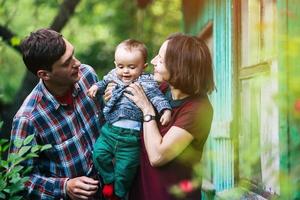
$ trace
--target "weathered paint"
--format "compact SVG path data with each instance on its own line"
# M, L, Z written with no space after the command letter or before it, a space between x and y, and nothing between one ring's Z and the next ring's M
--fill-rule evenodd
M239 32L235 30L233 24L238 22L232 17L234 11L240 11L233 6L240 0L216 0L204 1L199 0L202 4L197 21L189 21L189 26L185 26L188 33L199 35L209 22L213 24L213 58L216 84L218 91L211 95L215 113L212 129L208 144L215 156L211 165L206 165L212 167L213 181L218 192L234 186L234 174L238 176L242 174L234 173L232 165L234 158L232 142L233 137L259 137L263 144L257 144L258 156L264 157L259 166L264 172L259 178L268 186L276 187L276 178L269 181L267 176L272 175L273 171L268 169L268 158L272 155L262 149L265 141L274 140L273 153L280 149L280 170L281 174L280 189L274 189L280 192L281 199L299 199L300 165L299 153L300 149L300 111L295 110L294 104L296 100L300 100L300 69L299 65L300 51L300 13L300 1L294 0L271 1L277 5L277 16L275 21L278 33L275 37L271 38L278 50L276 56L272 58L271 62L260 63L258 67L239 69L241 64L239 58L241 49L237 49L236 40L240 40ZM271 115L265 108L271 105L270 94L277 90L277 84L280 91L278 95L279 102L277 106L280 110L278 118L277 108ZM237 129L245 128L244 134L249 131L248 135L233 134L232 119L241 124ZM272 73L278 65L279 71L279 79L274 81ZM241 102L241 110L237 111L235 107L237 102ZM276 162L272 162L272 169L277 169ZM280 148L275 147L278 140L280 141ZM248 127L243 121L251 121ZM252 107L243 108L243 105L251 105ZM236 164L241 171L242 165ZM250 136L254 133L261 133L257 135ZM275 126L269 126L272 122ZM233 118L242 117L238 120ZM240 146L247 144L236 144ZM246 110L250 108L255 110Z
M211 148L209 152L212 157L212 164L213 182L217 191L219 191L233 187L234 183L233 152L230 129L232 118L232 44L231 37L232 39L231 16L231 0L217 0L213 1L202 1L202 7L197 21L187 31L192 34L201 36L202 29L212 22L213 26L213 59L215 80L217 89L211 96L215 114L209 141L207 143Z

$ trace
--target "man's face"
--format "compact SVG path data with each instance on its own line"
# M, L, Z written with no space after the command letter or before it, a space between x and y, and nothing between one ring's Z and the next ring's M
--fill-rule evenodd
M55 62L52 66L52 70L49 74L49 78L47 82L54 86L63 87L73 86L80 78L79 72L79 68L81 64L80 61L75 58L74 53L74 48L65 38L64 40L66 44L66 50L64 54L60 57L60 59Z
M115 61L116 71L118 78L124 82L125 84L129 84L135 80L143 73L144 69L147 65L144 61L142 54L139 50L132 49L132 50L125 49L124 47L120 47L116 50L115 55Z

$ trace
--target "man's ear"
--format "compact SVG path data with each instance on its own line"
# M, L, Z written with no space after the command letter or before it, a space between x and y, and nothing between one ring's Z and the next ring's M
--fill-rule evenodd
M38 70L37 72L37 76L43 80L45 80L46 81L50 79L50 72L45 70Z
M145 63L144 66L144 70L148 65L148 63Z

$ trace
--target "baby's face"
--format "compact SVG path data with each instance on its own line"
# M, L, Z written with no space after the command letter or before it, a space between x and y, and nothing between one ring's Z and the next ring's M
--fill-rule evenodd
M121 47L116 50L115 55L115 59L116 71L118 78L124 82L125 84L129 84L133 82L135 80L143 73L144 69L147 65L144 61L143 57L140 51L138 50L132 49L131 51Z

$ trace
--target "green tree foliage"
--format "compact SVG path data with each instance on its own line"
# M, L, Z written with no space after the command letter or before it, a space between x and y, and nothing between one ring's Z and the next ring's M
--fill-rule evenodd
M158 49L165 37L171 33L180 31L181 10L180 0L157 0L152 2L146 9L142 10L137 7L136 1L116 0L81 0L76 9L74 14L62 31L65 37L72 42L76 49L76 55L81 61L94 67L98 73L100 77L113 67L114 49L117 43L128 38L134 38L144 41L148 47L149 51L149 60ZM42 27L49 27L54 18L57 14L63 0L18 0L14 1L0 0L0 24L18 35L11 43L15 45L19 44L21 39L32 31ZM7 44L0 40L0 102L9 103L14 97L22 81L22 77L26 71L19 53L14 52Z
M18 152L9 154L8 158L4 160L3 155L6 154L9 146L8 140L0 139L0 199L11 199L18 200L22 199L21 193L24 188L24 183L29 180L28 172L32 171L32 167L25 167L21 165L22 162L28 159L32 158L37 157L39 153L52 147L49 145L42 146L38 145L32 146L30 144L34 137L34 135L30 135L23 140L15 140L14 145L20 149ZM0 130L3 123L0 121Z

